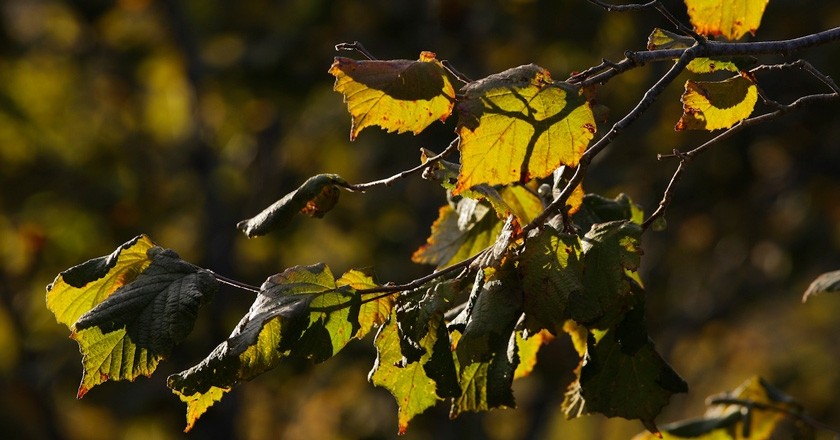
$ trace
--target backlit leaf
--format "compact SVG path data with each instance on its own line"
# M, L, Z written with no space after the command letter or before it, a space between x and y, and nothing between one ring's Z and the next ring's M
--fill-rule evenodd
M457 131L461 140L460 146L462 161L456 192L460 192L480 184L496 185L523 182L549 175L562 164L574 166L594 135L596 128L594 117L588 102L577 89L565 83L553 82L548 71L533 64L511 69L468 84L462 88L463 98L457 105L459 116Z
M439 216L432 225L431 234L426 243L412 254L412 262L435 265L440 269L459 262L476 254L494 243L502 229L503 223L487 207L483 207L483 211L477 213L467 205L475 200L465 198L459 202L457 210L448 205L441 207L439 211Z
M383 324L389 317L394 304L394 295L386 296L382 296L378 293L362 295L362 303L359 309L358 317L359 329L355 336L358 339L365 337L371 330ZM370 275L358 270L350 270L341 276L336 282L338 287L345 286L349 286L355 290L370 289L378 286Z
M710 131L729 128L747 117L752 113L758 98L757 88L752 81L744 77L739 76L720 82L696 82L688 80L685 85L685 91L682 96L683 108L683 115L676 125L675 130L697 130L702 129Z
M337 283L329 269L322 264L307 266L296 266L268 278L261 287L260 293L247 314L239 323L228 339L218 346L201 363L187 370L169 377L168 386L184 400L198 401L206 409L214 400L204 395L229 389L242 381L250 379L277 366L282 359L291 356L311 359L316 362L321 362L336 354L353 338L361 337L380 320L379 314L388 307L387 303L367 304L371 308L365 312L365 330L361 328L360 317L363 297L355 292L353 285L370 285L371 280L357 272L349 272ZM190 425L195 420L187 420Z
M457 355L459 384L462 392L460 396L453 398L450 413L450 418L454 418L464 412L476 412L485 411L495 408L512 408L516 406L511 386L518 362L517 346L515 334L511 333L507 339L498 339L494 341L494 346L490 347L489 357L483 360L463 360Z
M160 361L191 331L200 306L209 301L219 288L213 275L181 260L175 252L155 246L146 236L140 236L122 246L111 256L92 260L62 273L48 288L48 307L63 321L70 321L81 309L77 304L83 304L85 308L98 301L70 326L72 338L79 343L84 371L77 397L83 397L91 388L108 380L133 380L140 375L151 376Z
M259 236L287 225L297 213L303 213L313 217L320 218L335 206L339 197L339 191L338 186L348 186L347 182L339 176L334 174L320 174L310 178L296 190L288 194L265 209L255 217L238 222L236 226L249 237Z
M644 301L637 301L633 309L626 313L622 321L597 340L591 333L588 338L586 354L577 371L578 378L570 387L562 407L569 418L596 412L609 417L621 417L629 419L639 419L652 432L657 432L654 419L668 402L672 394L686 392L687 384L657 353L644 325Z
M812 296L824 293L836 292L840 291L840 271L833 271L822 274L812 281L806 290L803 296L803 302L807 300Z
M691 22L697 33L709 36L722 36L729 40L738 40L747 33L754 34L760 24L768 0L685 0Z
M514 380L528 376L536 365L537 361L537 354L542 346L552 341L554 337L550 332L543 330L535 334L530 335L528 338L524 338L521 331L516 331L516 341L518 353L520 360L518 365L514 373Z
M690 37L673 33L662 29L656 28L648 38L647 49L652 50L681 49L687 48L695 44L695 40ZM728 59L716 58L696 58L689 62L685 69L695 73L709 73L722 70L725 71L738 72L739 68L735 63Z
M431 368L435 362L448 363L451 376L455 374L453 359L449 346L449 337L442 319L433 319L428 322L425 335L417 342L423 353L419 359L413 362L406 362L401 351L401 343L397 325L397 315L392 315L390 321L379 330L374 343L377 349L377 360L369 376L370 383L386 388L396 399L398 406L399 433L404 434L411 419L434 405L442 399ZM442 357L442 360L433 360L434 356Z
M416 135L437 120L445 120L451 113L455 97L455 92L441 64L432 52L422 52L418 61L404 60L355 60L338 56L328 72L337 78L333 89L343 95L352 119L351 140L355 139L360 131L367 126L377 125L391 132L412 132Z

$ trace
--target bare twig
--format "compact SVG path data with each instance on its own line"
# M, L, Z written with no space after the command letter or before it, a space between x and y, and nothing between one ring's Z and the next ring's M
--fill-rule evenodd
M655 7L659 0L654 0L644 3L634 3L622 5L617 5L611 4L601 0L586 0L591 3L601 7L609 12L619 12L632 11L646 9L651 7Z
M473 81L468 77L459 71L447 60L443 60L441 63L445 69L457 79L465 84L467 84Z
M359 41L355 41L352 43L340 43L335 45L335 50L338 51L344 50L347 51L354 51L354 50L358 52L370 60L377 60Z
M406 170L387 178L365 183L344 185L345 188L356 192L364 192L370 188L376 186L389 186L398 180L420 172L436 163L456 150L461 142L459 137L451 142L442 152L428 159L423 163L413 168Z
M258 287L232 279L218 274L210 270L204 269L200 269L206 271L212 275L218 282L237 288L255 293L258 293L262 290Z

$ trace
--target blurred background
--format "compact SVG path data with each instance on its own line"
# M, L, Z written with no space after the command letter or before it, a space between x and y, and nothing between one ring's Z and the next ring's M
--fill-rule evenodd
M473 79L532 62L549 69L557 79L644 46L651 29L669 24L653 12L607 13L583 0L442 0L318 1L4 0L0 5L0 300L0 430L5 438L36 439L312 438L383 439L397 436L396 404L388 393L365 381L376 355L370 340L353 343L335 358L319 365L289 363L237 388L207 412L190 434L182 434L185 406L165 387L165 376L194 365L227 336L253 300L249 293L225 288L202 313L192 334L150 379L100 385L78 402L75 397L82 370L77 346L44 306L45 287L61 270L111 251L137 234L146 233L187 260L253 285L291 265L325 262L338 274L351 268L374 267L381 281L406 282L432 270L409 262L410 253L423 243L445 195L434 183L412 178L362 194L344 193L338 207L322 220L299 218L285 231L249 241L233 227L317 173L337 173L351 182L374 181L418 164L420 147L441 151L453 137L455 117L418 135L390 135L371 127L349 143L350 118L328 72L336 43L359 40L380 59L416 58L421 50L431 50ZM801 304L801 294L815 275L840 268L840 113L836 104L811 107L720 143L692 163L676 191L666 230L645 235L642 277L647 286L649 327L658 349L691 386L688 394L675 396L658 420L659 424L702 414L705 396L730 389L756 373L799 400L815 419L840 427L840 295L823 295ZM639 422L590 416L566 422L559 407L577 361L566 337L543 349L536 372L514 384L519 408L449 419L444 403L412 421L405 439L525 438L626 439L643 429ZM709 138L708 133L677 133L672 130L681 112L680 96L687 73L623 136L599 156L585 182L586 190L611 197L623 192L652 213L677 163L656 160L656 154L693 148ZM830 28L840 23L840 3L828 0L771 0L756 39L786 39ZM599 101L612 109L607 125L624 115L668 65L650 65L617 77L600 90ZM759 77L768 94L783 102L824 89L800 72L779 72ZM840 43L807 51L803 56L826 73L840 80ZM664 1L677 17L686 19L682 1Z

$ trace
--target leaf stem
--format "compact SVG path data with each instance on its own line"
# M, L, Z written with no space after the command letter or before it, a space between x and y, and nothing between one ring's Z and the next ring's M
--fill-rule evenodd
M335 50L338 51L344 50L347 51L351 51L355 50L361 54L369 60L377 60L359 41L355 41L352 43L340 43L335 45Z
M390 186L398 180L417 173L433 165L457 149L460 143L460 138L456 138L440 153L428 159L423 163L413 168L406 170L387 178L365 183L357 184L341 185L350 190L356 192L364 192L372 187L384 185L385 186Z
M245 283L220 275L210 270L206 269L202 269L208 272L219 282L237 288L255 293L258 293L262 290L258 287Z

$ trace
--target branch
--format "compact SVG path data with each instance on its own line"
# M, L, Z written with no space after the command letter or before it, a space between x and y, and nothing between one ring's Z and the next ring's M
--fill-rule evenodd
M402 291L413 290L418 288L431 281L456 271L461 270L468 269L472 262L487 253L492 251L495 244L484 249L471 257L465 259L455 264L434 272L405 284L398 285L394 284L389 284L379 287L356 290L360 294L383 293L397 293Z
M460 146L460 137L457 137L440 153L428 159L423 163L413 168L406 170L387 178L365 183L357 184L341 185L349 190L357 192L364 192L372 187L381 185L390 186L398 180L420 172L440 161Z
M377 60L359 41L355 41L352 43L340 43L335 45L335 50L338 51L344 50L347 51L357 51L369 60Z
M760 410L780 412L800 420L814 427L835 433L840 435L840 429L835 428L819 421L815 419L806 413L788 408L757 401L727 397L713 397L708 398L707 405L734 405L743 407L749 410L756 408Z

